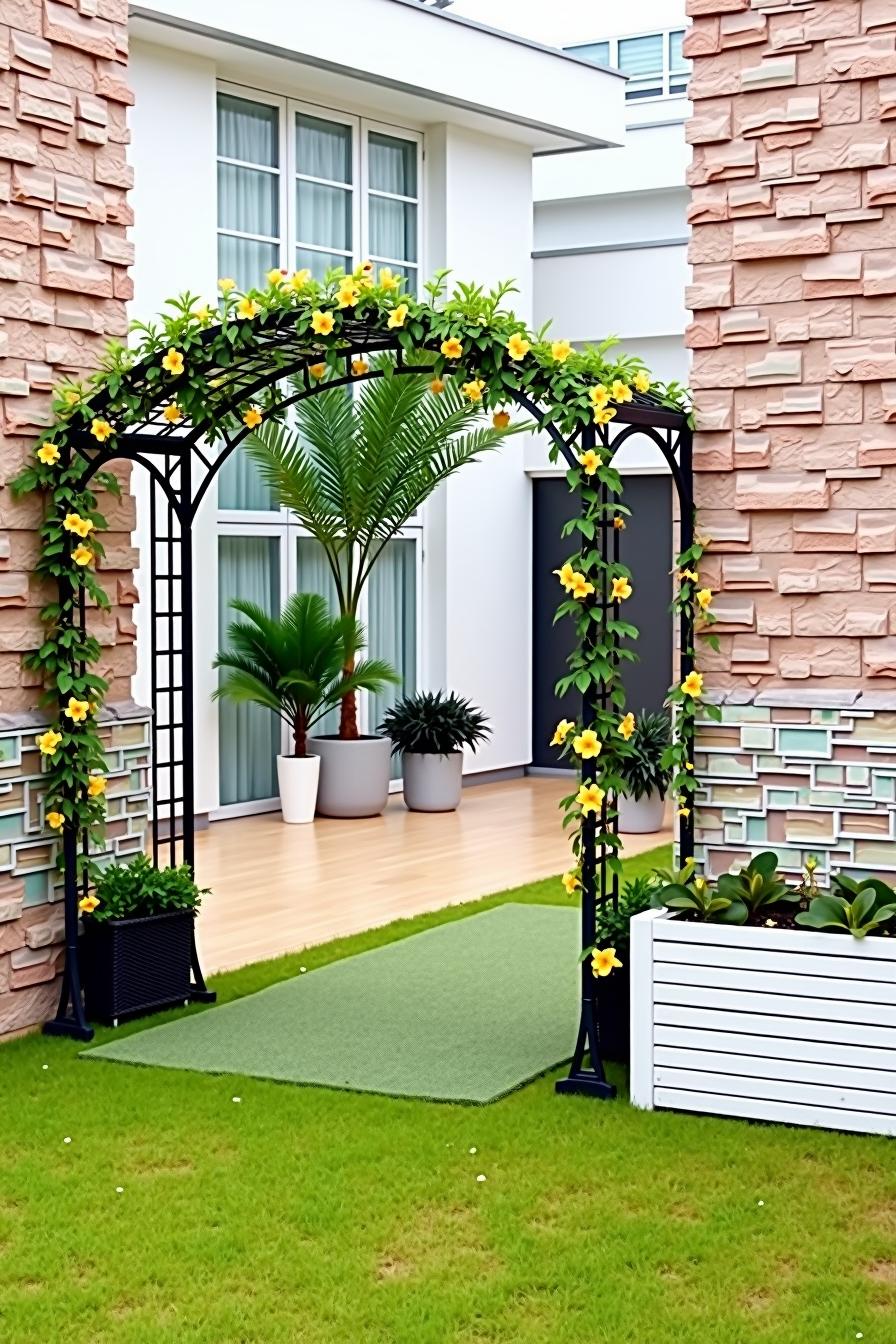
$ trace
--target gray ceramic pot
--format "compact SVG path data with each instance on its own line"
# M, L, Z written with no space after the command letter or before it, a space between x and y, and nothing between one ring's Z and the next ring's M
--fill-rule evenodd
M309 738L308 751L320 757L320 776L317 803L318 815L340 818L357 818L380 815L385 809L389 792L391 744L390 739L377 736L363 737L353 741L344 741L335 736Z
M435 754L405 752L403 756L403 782L405 803L410 810L425 812L455 811L461 801L463 752L456 752L443 756Z
M618 828L621 833L644 834L659 832L663 829L665 813L665 801L658 792L652 791L638 800L623 795L619 796L619 807Z

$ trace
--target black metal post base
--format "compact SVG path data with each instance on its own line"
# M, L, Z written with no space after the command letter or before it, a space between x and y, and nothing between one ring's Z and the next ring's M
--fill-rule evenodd
M89 1024L77 1020L71 1017L57 1017L45 1023L42 1029L44 1035L59 1037L66 1037L85 1042L91 1041L94 1037L94 1030Z
M206 1003L214 1003L217 999L217 995L215 991L211 990L204 986L200 987L191 985L189 996L191 1002Z
M559 1094L569 1094L584 1095L603 1100L610 1100L616 1097L617 1089L613 1084L601 1079L594 1073L589 1070L583 1069L571 1074L565 1078L559 1079L555 1084L555 1091Z
M216 992L207 987L202 971L197 948L194 927L191 955L191 971L192 975L189 998L192 1002L207 1003L214 1003L217 997Z
M597 1004L590 983L590 972L583 966L582 977L584 982L579 1031L569 1073L566 1078L556 1081L555 1088L556 1093L585 1095L602 1100L610 1100L616 1096L616 1087L607 1081L600 1052ZM590 1067L585 1066L586 1055L590 1062Z

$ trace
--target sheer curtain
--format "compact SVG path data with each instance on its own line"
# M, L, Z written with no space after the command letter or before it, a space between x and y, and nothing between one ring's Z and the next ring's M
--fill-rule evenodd
M388 543L378 558L367 585L368 636L370 656L387 660L402 677L401 685L389 685L381 694L369 697L371 731L375 731L382 721L385 713L403 695L416 691L416 543L409 539L397 539ZM392 760L392 778L399 778L401 774L400 756Z
M221 93L217 101L219 274L233 278L239 287L245 289L262 283L266 272L278 263L280 248L279 108Z
M331 613L335 616L338 612L338 603L335 584L322 546L314 538L298 537L297 542L297 591L317 593L326 599ZM319 735L338 734L340 713L337 708L332 710L314 725L313 733Z
M396 268L404 272L410 289L416 290L417 234L417 145L413 142L370 130L368 137L369 194L368 199L369 229L369 248L372 257L394 263L407 263ZM409 197L413 200L402 200L397 197Z
M281 746L280 720L270 711L256 705L237 705L223 699L219 704L219 776L221 805L248 802L275 797L277 793L276 758ZM220 645L226 647L227 628L236 615L228 605L232 597L254 601L272 615L279 610L280 584L279 540L275 537L219 536L219 601L218 624Z
M317 278L322 278L327 269L338 265L351 271L353 248L352 131L350 125L326 120L303 113L296 113L296 268L309 268Z

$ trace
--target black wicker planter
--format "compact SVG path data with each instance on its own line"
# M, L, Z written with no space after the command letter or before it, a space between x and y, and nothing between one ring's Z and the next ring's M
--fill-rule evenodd
M86 1012L89 1019L117 1024L122 1018L147 1013L183 1003L190 998L191 953L194 913L188 909L140 918L114 919L103 922L86 920L81 945Z
M628 966L613 970L609 976L597 980L598 1029L602 1056L606 1060L627 1064L629 1060L630 1005L629 1001L630 979Z

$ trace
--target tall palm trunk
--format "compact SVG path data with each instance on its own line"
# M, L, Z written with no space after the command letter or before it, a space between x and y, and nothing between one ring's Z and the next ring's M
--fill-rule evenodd
M359 734L357 720L357 699L355 691L351 691L341 699L339 736L340 740L358 740ZM353 674L355 666L354 656L343 665L343 674L347 677Z
M307 757L307 720L304 714L298 714L295 720L294 727L294 755L297 757Z

